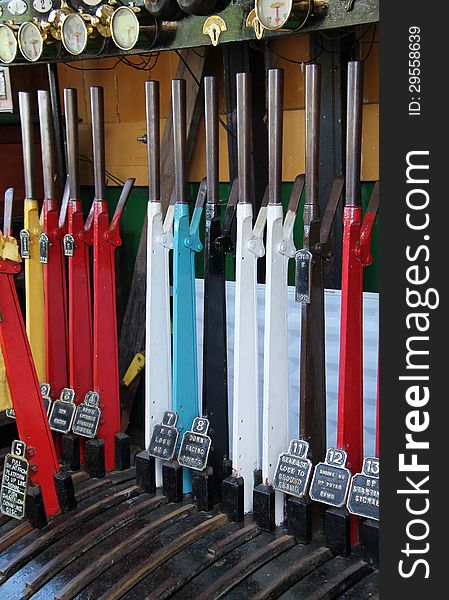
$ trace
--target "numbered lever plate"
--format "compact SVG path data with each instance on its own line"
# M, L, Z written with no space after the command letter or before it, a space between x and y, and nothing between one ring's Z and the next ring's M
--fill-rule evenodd
M345 467L347 459L347 453L343 450L332 448L327 449L325 463L318 463L315 468L309 494L313 500L336 507L341 507L345 505L347 495L351 479L351 472Z
M69 257L73 257L74 249L75 245L74 238L71 234L66 234L63 239L64 255Z
M203 471L206 467L211 444L211 438L206 435L209 427L209 422L206 418L196 417L193 422L191 431L187 431L184 433L178 457L178 463L182 466L198 471Z
M21 257L24 259L29 259L30 257L30 236L28 230L24 229L20 231L20 247Z
M88 438L93 438L96 436L101 417L101 411L99 407L100 398L98 393L93 391L88 391L85 396L84 402L77 406L75 415L73 421L72 432L77 435Z
M60 398L53 403L49 419L50 430L65 434L69 432L72 424L75 412L76 406L74 403L75 391L69 388L64 388L61 392Z
M308 485L312 470L312 463L307 457L309 445L305 440L293 439L290 443L288 452L280 454L274 477L274 488L279 491L300 498L306 494Z
M44 264L48 264L48 258L49 240L48 236L44 233L43 232L40 236L39 241L39 261Z
M311 252L306 249L301 249L296 252L295 257L295 302L310 304L311 294L311 283L312 269L311 269L313 257Z
M40 388L41 396L43 401L47 416L50 414L51 409L52 405L51 396L51 388L50 384L46 383L42 383L40 384Z
M25 457L26 451L26 444L19 440L15 440L12 445L11 453L6 455L4 464L2 481L0 491L0 511L7 516L17 519L23 519L25 515L26 494L28 485L29 463Z
M362 473L358 473L353 476L351 482L347 505L349 512L355 515L375 520L379 520L379 458L368 457L363 460Z
M164 460L171 460L174 456L176 449L179 432L176 425L178 418L177 412L165 411L163 416L162 423L155 425L153 431L148 450L149 455Z

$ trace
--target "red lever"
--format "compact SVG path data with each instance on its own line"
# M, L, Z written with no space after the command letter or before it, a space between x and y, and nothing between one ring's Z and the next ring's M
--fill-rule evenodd
M51 387L53 398L59 398L62 389L67 386L69 369L68 352L68 323L66 274L64 257L63 238L65 231L65 222L59 224L58 205L55 199L45 199L43 205L43 230L48 239L46 262L44 266L45 311L46 323L46 364L47 380ZM65 195L63 203L68 201L68 186L66 186Z
M40 388L14 284L13 274L20 272L20 265L0 258L0 342L2 347L19 436L27 445L29 451L33 449L29 454L31 482L41 488L46 515L50 517L60 513L60 508L54 482L54 475L59 469L47 417L41 397Z
M93 311L94 329L93 388L99 393L102 412L98 433L98 437L103 439L105 444L105 467L108 472L115 467L115 434L120 432L120 414L117 325L116 310L115 261L115 250L121 243L119 227L123 209L135 180L128 178L121 194L113 219L109 225L107 202L103 199L94 200L93 225L94 265L93 270L94 292Z
M86 393L92 390L92 308L89 259L89 245L91 245L91 230L85 230L82 208L80 200L70 200L68 206L68 232L69 238L65 238L65 251L68 256L69 302L69 369L70 385L75 391L75 402L81 403Z
M379 203L379 189L377 183L374 188L362 227L361 224L361 207L348 205L344 209L343 253L342 260L342 290L341 313L339 381L338 398L338 430L337 445L348 452L348 466L353 473L361 471L363 456L363 385L362 381L363 367L363 267L369 263L371 234Z

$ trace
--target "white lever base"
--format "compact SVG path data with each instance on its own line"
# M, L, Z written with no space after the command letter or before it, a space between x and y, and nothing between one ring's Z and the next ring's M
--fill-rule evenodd
M151 201L148 205L147 269L146 316L146 329L145 404L145 446L149 445L154 425L161 422L165 411L171 410L172 387L171 366L170 302L169 261L170 243L166 244L166 237L172 238L170 232L164 232L162 219L161 204ZM156 458L156 487L162 486L162 462Z
M268 205L267 211L266 274L265 325L264 336L264 372L263 405L262 476L264 484L273 482L275 470L279 456L288 446L288 370L287 277L288 259L280 251L283 241L283 210L281 205ZM280 525L284 519L284 499L282 493L276 492L276 507L275 514L276 524Z
M248 204L237 204L236 276L235 321L234 356L234 393L233 416L233 439L232 448L233 465L236 475L244 478L244 512L252 512L254 471L259 468L259 427L258 404L258 350L257 327L257 257L248 249L248 242L252 236L252 206Z

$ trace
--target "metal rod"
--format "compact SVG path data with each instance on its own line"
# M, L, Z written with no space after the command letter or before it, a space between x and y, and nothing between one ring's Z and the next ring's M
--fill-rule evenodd
M45 199L54 199L56 195L55 190L54 157L54 139L52 125L53 127L52 119L50 94L48 91L38 90L38 100L40 131L43 175L44 195Z
M31 103L31 94L27 92L19 92L19 108L21 124L22 145L24 172L25 196L26 199L35 199L35 184L34 153L34 134L32 118Z
M317 64L306 65L305 89L305 137L306 143L305 154L306 196L305 203L314 206L317 210L319 207L319 147L320 125L320 66Z
M236 75L237 87L237 136L238 158L239 203L251 203L250 190L251 156L251 77L249 73L239 73Z
M79 152L78 129L77 90L73 88L68 88L64 90L64 99L67 146L67 159L70 193L70 199L75 200L79 200L80 196L79 181Z
M186 162L186 82L182 79L176 79L172 81L172 105L173 125L174 147L175 188L176 192L176 203L187 203L187 197Z
M60 184L61 188L66 179L67 173L64 146L64 134L63 127L61 119L60 91L58 73L56 62L47 64L48 79L51 103L52 115L54 130L55 146Z
M145 86L146 94L146 109L147 131L148 172L149 202L161 202L160 191L160 103L159 82L152 80L146 82Z
M95 86L90 88L91 104L93 153L94 171L95 200L104 200L106 196L105 161L105 142L104 119L104 96L103 87Z
M268 72L268 139L269 164L269 205L281 204L282 198L281 185L282 187L282 148L283 126L283 97L284 73L282 69L270 69Z
M347 104L347 128L346 151L346 205L360 205L360 181L361 159L362 119L363 87L363 63L360 61L350 61L348 65Z
M219 150L218 135L218 104L217 83L215 77L204 77L205 110L206 155L207 196L207 203L218 204L219 200L218 188L219 186L219 161L218 154Z

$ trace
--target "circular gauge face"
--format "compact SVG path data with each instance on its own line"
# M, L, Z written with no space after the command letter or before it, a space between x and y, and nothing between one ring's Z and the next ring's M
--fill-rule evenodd
M275 30L283 27L289 18L292 7L292 0L256 0L255 5L256 15L263 26L265 28L269 30Z
M26 22L20 26L18 34L18 41L21 52L26 59L32 62L36 61L41 57L43 49L43 39L38 27L34 23Z
M77 14L69 14L63 21L61 33L62 35L62 41L64 46L68 52L74 55L78 55L83 52L87 44L88 32L83 18Z
M24 14L27 10L27 5L25 1L23 0L10 0L7 7L8 7L8 11L13 15L20 15Z
M52 0L33 0L33 7L37 12L41 13L45 13L51 11L53 7L52 4Z
M0 24L0 61L4 63L11 63L15 59L17 52L17 40L15 35L11 28L4 24Z
M135 45L139 36L139 23L135 13L133 10L127 7L119 7L114 13L111 20L111 32L114 43L122 50L131 50Z
M104 0L83 0L83 3L89 6L93 7L98 5Z

